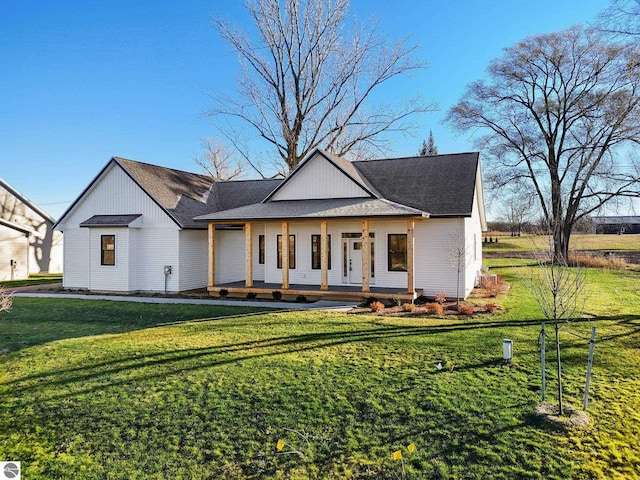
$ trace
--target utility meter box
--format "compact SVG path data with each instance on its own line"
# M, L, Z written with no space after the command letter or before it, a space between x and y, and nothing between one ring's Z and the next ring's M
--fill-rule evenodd
M172 266L170 265L165 265L164 268L164 274L167 275L171 275L172 273Z
M511 339L503 339L503 359L506 361L510 361L512 358L512 343L513 343Z

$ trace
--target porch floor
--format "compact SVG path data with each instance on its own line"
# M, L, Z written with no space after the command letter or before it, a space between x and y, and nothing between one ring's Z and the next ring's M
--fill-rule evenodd
M206 289L213 296L218 296L221 289L226 289L230 296L246 295L251 292L264 297L272 298L272 292L281 291L284 297L292 297L292 299L299 295L304 295L310 299L315 297L330 300L344 300L361 301L367 298L374 297L381 299L397 298L405 302L411 302L422 294L422 289L417 289L412 293L408 293L406 288L388 288L371 286L369 292L362 292L361 285L329 285L327 290L320 290L319 285L295 284L290 284L289 289L283 289L281 284L275 283L266 283L262 281L253 281L253 287L245 287L245 281L238 281L210 286Z

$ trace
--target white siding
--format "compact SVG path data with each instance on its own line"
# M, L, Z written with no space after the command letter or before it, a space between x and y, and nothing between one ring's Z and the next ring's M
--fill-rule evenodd
M241 281L245 279L245 251L244 230L216 230L216 258L215 262L216 268L216 283L220 284L232 282Z
M179 249L180 253L179 266L179 275L180 281L178 287L180 291L201 288L206 288L208 279L208 267L207 263L208 253L208 235L207 230L182 230L179 235Z
M474 199L474 204L471 218L465 218L465 236L467 244L467 249L469 253L469 259L465 277L465 290L466 296L471 293L477 282L482 266L482 231L479 210L478 196L476 195Z
M143 229L129 229L136 234L138 247L136 257L135 285L133 290L138 290L160 292L165 290L165 284L164 265L172 266L172 274L167 277L166 288L168 292L178 291L180 272L180 267L178 254L179 234L178 228L165 225L147 225Z
M464 220L460 217L450 219L427 219L416 222L415 229L415 267L416 271L415 278L416 288L423 289L423 294L427 296L433 296L440 291L444 291L447 296L452 298L456 296L456 290L457 271L451 264L450 253L451 248L464 234ZM463 273L460 283L460 294L462 295L465 290Z
M91 273L89 289L99 291L120 291L125 292L130 290L129 273L129 261L130 257L129 244L129 230L126 228L102 228L100 229L91 229L89 236ZM115 265L101 265L101 239L102 235L115 235Z
M375 276L371 281L371 285L377 285L383 287L407 288L407 272L389 272L387 264L387 233L406 233L406 221L401 220L390 222L374 221L370 222L370 232L375 234L374 252L375 258ZM310 222L291 223L289 227L289 235L295 235L296 241L296 268L289 271L289 278L290 284L297 284L320 285L321 279L321 271L312 269L311 264L311 235L320 233L320 223ZM328 221L328 233L331 237L331 267L328 273L328 285L343 285L343 264L342 233L361 233L361 221ZM270 283L282 283L282 270L277 268L277 235L281 234L281 223L270 223L265 226L266 238L265 267L265 282Z
M365 190L318 153L306 162L276 194L271 200L323 199L328 198L358 198L371 196Z
M68 227L73 228L94 215L143 214L142 223L157 225L176 225L154 201L140 189L138 185L117 165L112 165L103 175L79 201L67 215L63 222L58 228L64 232Z
M123 172L119 166L115 165L107 169L67 215L59 227L64 233L65 238L64 253L64 287L111 291L165 291L164 265L172 265L173 273L167 278L166 291L175 292L182 288L180 257L178 253L180 229L170 217ZM80 223L95 215L115 215L120 214L142 214L140 228L80 228ZM184 287L190 288L193 283L200 283L194 278L190 279L188 272L196 264L200 270L206 269L206 229L193 234L185 233L185 245L190 251L204 250L204 255L195 259L190 258L185 273ZM116 267L100 266L100 235L109 234L116 232ZM203 244L198 246L195 239L201 237ZM203 283L197 286L206 286L206 272ZM189 257L186 251L182 258Z
M12 228L0 226L0 243L8 243L2 247L0 258L0 279L11 277L11 258L17 262L17 266L14 270L14 278L27 278L29 274L49 272L54 273L62 272L63 253L62 248L62 233L53 231L53 223L45 214L0 179L0 218L29 231L28 240L24 234Z
M252 236L253 256L252 260L253 280L256 281L265 281L265 264L259 264L259 235L265 235L266 228L265 224L259 224L257 223L252 225ZM265 251L265 257L266 255L266 249Z
M85 228L67 228L64 233L65 242L64 243L63 287L70 289L88 289L90 284L90 267L91 269L90 256L89 229Z
M0 225L0 280L19 279L24 279L28 277L29 271L29 240L24 233L14 229ZM11 259L16 263L13 269L13 278L12 273Z

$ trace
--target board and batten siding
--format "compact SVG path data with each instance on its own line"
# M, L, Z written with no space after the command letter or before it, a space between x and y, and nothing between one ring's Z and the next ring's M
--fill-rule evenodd
M206 229L204 230L183 230L179 232L179 269L178 273L179 283L177 287L179 291L189 290L207 287L208 275L208 262L206 261L208 254L208 234ZM174 287L173 282L170 286Z
M305 163L277 193L270 200L324 199L331 198L362 198L371 196L365 190L327 160L321 154L316 154Z
M180 228L119 166L112 164L73 207L58 227L64 234L64 288L71 288L110 291L163 291L165 287L164 265L171 265L173 269L172 275L168 277L167 291L177 291L179 287L180 258L178 253ZM122 214L142 214L138 228L93 228L79 227L80 223L96 215L117 215ZM110 234L115 231L119 232L116 238L116 267L101 266L100 236ZM206 233L203 232L205 255L197 261L206 266Z
M58 228L63 231L68 227L73 228L94 215L102 214L107 215L134 214L143 214L142 223L145 224L177 226L157 204L117 165L112 165L95 184L84 195L67 215L63 223Z

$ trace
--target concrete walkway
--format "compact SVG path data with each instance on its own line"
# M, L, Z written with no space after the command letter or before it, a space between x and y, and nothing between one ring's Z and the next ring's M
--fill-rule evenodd
M323 300L310 303L259 301L208 299L201 299L177 297L108 295L73 293L50 293L45 290L33 290L22 287L13 289L7 289L7 293L9 293L14 297L41 298L59 298L89 300L101 300L145 303L186 304L221 306L253 307L270 308L281 310L319 310L346 311L356 306L356 303L327 301Z

